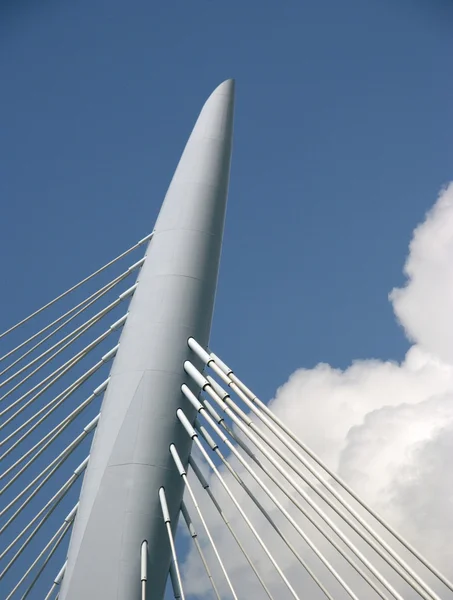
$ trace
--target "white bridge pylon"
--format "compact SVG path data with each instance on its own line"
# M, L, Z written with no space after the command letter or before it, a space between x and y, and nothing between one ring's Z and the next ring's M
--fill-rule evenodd
M117 597L126 600L135 600L140 592L140 574L137 552L143 540L147 541L149 557L148 598L162 598L171 557L161 516L158 491L164 487L172 523L176 523L182 499L183 487L168 450L171 443L176 444L185 463L192 446L175 414L181 403L181 383L187 379L182 364L193 355L187 344L188 336L197 335L207 344L210 332L224 223L231 156L234 84L228 79L215 90L204 106L186 146L169 188L159 215L123 329L101 410L101 414L84 480L77 517L69 546L68 561L60 595L61 600L73 600ZM194 411L186 401L185 406L191 419Z
M192 539L214 598L244 599L243 587L234 575L199 499L204 494L231 535L264 598L384 600L445 600L453 597L453 584L392 528L291 431L208 346L218 272L228 189L233 125L234 83L228 79L213 92L202 110L180 160L152 233L110 262L0 335L0 341L16 340L0 358L0 593L1 599L92 600L163 600L168 578L175 598L188 599L179 546L175 540L178 519ZM24 340L15 339L57 302L68 302L79 289L147 243L147 254L44 326L40 325ZM286 548L300 569L296 576L284 566L279 548ZM260 515L260 526L239 498L237 483ZM228 519L231 510L241 517L242 526ZM132 287L127 280L138 270L138 280ZM95 304L103 300L106 306L93 314ZM251 553L248 536L256 541ZM104 371L113 360L110 375Z

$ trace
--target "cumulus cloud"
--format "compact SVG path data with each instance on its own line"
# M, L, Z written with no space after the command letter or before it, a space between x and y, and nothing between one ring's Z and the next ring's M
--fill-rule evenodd
M322 363L312 369L298 369L278 390L270 405L274 412L332 468L342 476L360 495L449 576L453 577L453 473L451 465L453 458L453 184L444 189L423 223L414 230L405 267L406 282L403 288L392 290L390 297L396 316L412 345L402 363L374 360L357 361L343 371ZM210 506L203 500L203 508L208 514L220 550L225 557L233 578L251 599L264 597L226 529L215 519ZM301 590L308 583L299 576L300 568L292 555L285 550L260 514L246 499L245 492L226 474L227 479L252 517L264 539L275 549L288 575L293 574ZM267 560L252 541L239 516L232 510L230 520L241 534L258 565L267 574L266 581L279 598L289 597ZM198 557L191 549L184 564L188 592L209 598L209 584L201 571ZM315 569L317 564L295 536L291 538ZM211 478L212 488L217 496L222 494L219 484ZM284 521L278 521L283 532L294 535ZM266 504L274 517L278 518L277 512ZM327 544L315 537L323 549ZM311 598L319 598L313 588ZM338 559L329 553L335 565Z
M409 339L448 364L453 364L453 345L451 341L453 333L453 278L452 274L453 266L453 184L450 184L443 192L423 223L415 229L404 270L408 279L405 288L393 290L390 296L397 317L403 326Z

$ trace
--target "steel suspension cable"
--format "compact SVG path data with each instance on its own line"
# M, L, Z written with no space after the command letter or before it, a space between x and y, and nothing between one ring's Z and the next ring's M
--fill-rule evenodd
M170 571L169 569L170 579L171 583L173 592L173 596L175 600L179 600L183 598L183 593L178 581L178 578L175 567L173 561L170 565Z
M222 476L206 451L198 438L198 434L191 425L183 411L178 408L177 416L187 433L201 452L211 469L219 480L222 486L230 498L265 553L271 562L293 597L297 600L301 600L298 595L269 550L248 517L247 516Z
M148 570L148 543L145 539L141 544L140 553L140 567L141 589L141 600L147 600L147 592Z
M41 414L44 412L46 413L34 424L0 456L0 462L5 458L21 443L43 422L76 391L94 374L105 364L113 358L118 350L119 344L108 352L94 365L64 390L35 413L15 430L0 442L0 447L14 437ZM17 411L16 415L24 409L26 407L22 407L21 411Z
M221 558L202 512L197 501L191 485L188 480L186 470L183 465L176 448L173 443L170 447L170 453L177 469L191 498L199 518L218 562L229 588L233 596L234 600L238 600L235 590Z
M309 456L337 483L357 502L372 516L397 540L435 576L448 588L453 592L453 583L449 580L406 540L373 509L364 502L344 480L333 471L305 444L293 433L291 429L266 406L234 373L216 354L212 353L208 354L193 338L189 338L189 345L203 360L207 360L206 364L213 369L216 374L220 376L225 383L235 390L234 384L272 420Z
M45 600L50 600L53 594L57 588L58 588L62 581L65 571L67 563L67 561L66 561L55 578L53 583L49 591L44 599ZM59 596L59 592L57 594L54 599L54 600L58 600Z
M151 233L112 260L107 263L102 267L83 279L73 286L46 304L2 333L0 335L0 339L1 339L45 310L67 295L81 286L96 276L140 246L150 240L153 235L153 231Z
M42 358L57 347L61 345L61 343L66 342L48 358L40 364L30 373L6 392L0 399L0 402L4 400L20 387L35 374L51 361L59 354L83 335L87 331L96 324L106 315L119 305L125 299L134 293L137 286L135 284L119 295L117 299L87 321L74 330L59 342L47 350L18 372L18 374ZM32 389L39 387L45 380L43 380ZM54 373L62 369L64 365L58 368ZM6 409L10 410L11 405ZM5 383L11 379L10 377ZM17 404L17 400L14 404L13 405Z
M235 413L214 390L207 379L187 360L185 366L186 372L195 378L196 383L210 395L221 409L222 409L263 454L279 472L304 499L308 504L338 536L364 565L369 569L378 580L393 596L399 600L403 600L402 596L393 587L353 543L349 539L329 517L310 497L292 476L287 472L283 468L280 464L260 441L257 435L251 431L249 425L252 421L239 408L238 411L241 418L238 418ZM272 450L278 454L278 450L271 444ZM286 457L278 456L286 461ZM242 420L245 419L246 426ZM289 498L293 501L293 497Z
M9 519L0 529L1 535L6 529L20 514L38 492L64 463L67 459L86 437L97 425L100 415L99 413L66 448L48 465L13 499L0 511L0 516L2 516L7 512L38 482L38 485L29 496Z
M383 600L388 600L388 598L367 574L319 524L305 509L295 498L291 496L286 488L270 470L265 467L259 459L238 435L228 426L223 418L219 416L215 410L206 399L203 399L203 405L209 414L227 433L238 445L260 468L263 472L283 493L298 509L304 516L332 546L339 554ZM286 510L280 508L281 504L273 498L273 494L265 484L256 475L234 446L228 439L225 442L227 446L251 475L258 482L260 486L273 501L300 535L332 574L337 581L339 576L335 570L320 552L291 515ZM223 442L223 436L220 436Z
M414 571L366 522L345 500L312 466L282 434L278 430L268 418L239 390L236 390L239 396L250 410L269 428L279 441L295 455L309 472L313 475L356 520L393 559L398 564L409 574L426 593L436 600L440 600L435 593ZM345 519L344 514L335 509L330 499L320 490L312 484L294 463L285 461L311 488L314 491L332 508L358 533L351 521ZM264 441L269 444L269 439L252 421L249 425L254 432ZM215 380L208 376L207 378L212 387L221 395L226 392L219 386ZM222 399L232 407L232 400L228 394ZM369 537L359 534L368 543L370 543ZM411 585L412 585L400 572L399 574ZM373 545L374 551L379 552ZM283 453L278 455L283 458ZM389 563L393 568L393 564Z
M77 504L67 516L57 531L52 537L25 572L11 591L5 600L11 600L16 592L49 549L51 549L40 569L23 596L22 595L22 600L28 595L47 564L55 552L71 526L77 510Z
M68 347L83 335L89 328L97 323L97 321L88 324L71 339L41 364L36 367L32 372L27 375L10 389L0 398L0 402L5 400L20 387L55 358L59 354L63 352ZM50 381L51 385L59 379L58 375L62 373L65 369L80 353L76 353L78 354L72 357L36 384L21 396L12 402L0 412L0 416L2 416L11 410L38 389ZM0 427L2 429L5 425L4 421ZM41 389L40 395L43 391Z
M171 520L165 493L165 490L162 486L159 490L159 498L162 512L162 516L164 521L168 536L170 546L171 550L172 559L172 563L174 567L176 578L178 591L180 592L180 596L182 600L185 600L185 597L183 589L179 566L173 536L171 525Z
M1 417L23 401L32 393L44 384L46 385L41 389L19 409L10 417L0 425L0 430L2 429L41 396L70 370L88 355L88 353L103 341L114 331L123 325L128 312L123 317L111 325L106 331L59 367L30 390L8 406L7 408L0 412ZM1 448L2 442L0 443Z
M89 456L75 469L73 474L44 507L35 516L9 545L7 549L3 551L0 558L3 558L17 542L31 527L44 513L42 518L0 574L0 581L14 564L28 545L51 515L65 496L71 487L86 467Z
M189 513L184 501L182 501L181 508L181 514L182 514L188 530L189 534L191 537L197 550L207 575L217 599L218 600L222 600L212 575L198 539L198 535L196 531Z
M104 392L108 384L110 377L94 390L92 394L67 416L57 425L11 465L4 472L0 474L0 481L10 473L24 460L37 449L40 449L32 457L7 483L4 487L0 489L0 497L29 467L63 432L75 419L93 400Z
M208 495L237 544L253 571L259 582L263 588L267 596L272 600L274 600L264 581L257 570L251 558L246 551L235 532L220 505L213 494L208 483L197 465L189 455L189 464L196 475L202 487Z
M65 524L60 535L57 538L52 548L32 581L23 595L21 600L25 600L26 599L41 575L50 560L57 550L72 525L72 522Z
M219 423L224 420L211 408L208 415L207 407L203 406L187 386L183 385L181 390L197 411L218 435L222 441L264 491L274 504L302 537L309 547L348 594L352 598L359 600L351 589L318 549L279 501L220 429L215 421ZM283 535L280 529L242 479L223 456L217 445L208 433L201 425L196 423L196 427L200 432L211 449L216 452L221 460L250 497L255 504L314 581L327 597L332 597L296 550ZM377 591L383 600L388 600L373 584L366 576L362 575L367 582Z
M224 456L208 432L200 423L196 423L196 429L202 436L207 444L216 454L227 469L234 478L244 490L272 527L277 534L293 554L314 582L329 600L333 600L332 596L310 568L306 562L286 537L256 496L241 477ZM331 566L331 571L345 590L354 600L359 600L346 583L336 573ZM286 510L282 510L282 505L278 502L273 494L269 494L270 497L285 516L289 515ZM216 426L214 431L219 431L221 438L226 437ZM318 550L316 555L322 557L323 561L327 562ZM305 541L310 538L305 534L302 536ZM250 473L252 470L250 467L246 470Z
M358 522L368 533L364 533L352 519L332 501L330 497L326 494L308 478L298 465L279 449L265 433L255 425L251 419L246 416L245 421L248 427L274 451L314 492L331 508L391 567L425 600L441 600L438 596L398 554L355 512L353 508L348 508L347 503L344 505ZM208 377L208 383L218 396L238 414L242 417L245 413L235 404L227 392L212 378ZM317 473L307 461L305 466L320 482L324 482L323 478L319 478ZM331 486L327 481L325 484L337 500L341 499L340 505L344 501ZM272 429L278 439L287 447L285 439Z
M15 360L6 367L0 372L0 378L12 368L32 353L39 347L58 332L65 327L78 316L99 300L123 280L132 273L133 268L137 268L142 265L145 259L141 259L140 261L109 283L104 286L81 303L79 303L83 306L62 323ZM14 378L22 371L17 371L12 378ZM45 330L42 330L33 336L34 338ZM70 311L72 312L81 306L79 305ZM55 322L48 326L47 326L46 330L52 326ZM29 362L27 368L32 365ZM63 318L68 315L66 313ZM63 343L62 339L59 343Z
M144 262L145 258L144 258L129 267L126 271L110 282L106 284L101 288L70 309L65 313L46 326L0 358L0 362L1 362L13 354L44 333L70 315L79 308L84 306L87 302L92 300L92 299L111 285L115 285L124 279L134 270L140 266Z

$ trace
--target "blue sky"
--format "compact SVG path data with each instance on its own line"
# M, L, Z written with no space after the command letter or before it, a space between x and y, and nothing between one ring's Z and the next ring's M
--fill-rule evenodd
M219 82L233 76L237 82L235 137L228 214L212 342L213 349L236 367L263 397L268 399L297 367L312 367L321 361L343 368L354 359L368 357L401 359L409 345L395 320L386 294L404 281L402 269L412 231L435 200L439 189L452 178L453 86L451 76L453 8L448 0L350 0L231 2L203 1L154 3L89 0L28 2L3 2L0 8L0 69L3 84L0 99L0 192L3 210L0 225L0 253L4 289L0 322L2 330L74 283L150 231L187 136L206 97Z

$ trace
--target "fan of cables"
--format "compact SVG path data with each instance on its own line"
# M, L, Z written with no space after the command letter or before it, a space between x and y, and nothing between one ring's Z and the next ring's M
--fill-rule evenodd
M109 381L106 371L117 350L119 333L127 318L127 305L136 288L134 281L145 259L133 260L136 253L153 238L150 234L124 252L52 300L0 334L0 498L0 596L5 600L20 598L56 598L64 572L64 561L69 533L76 514L82 476L88 462L92 436L98 422L101 399Z

